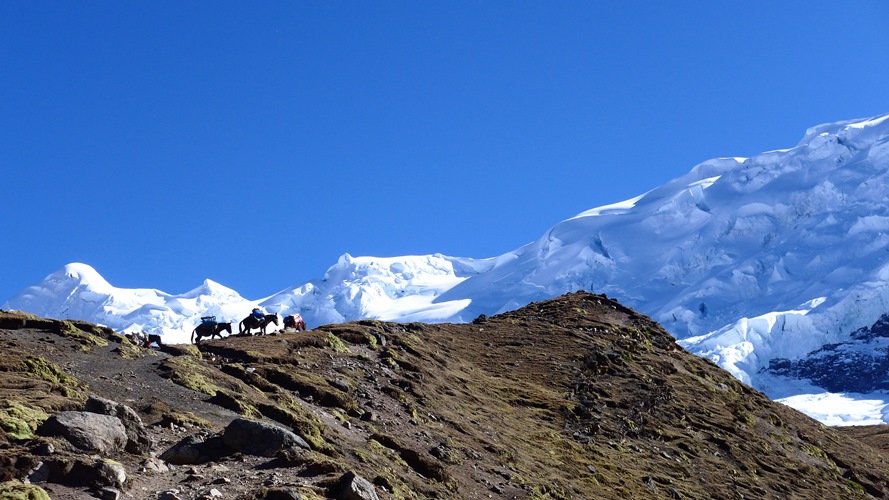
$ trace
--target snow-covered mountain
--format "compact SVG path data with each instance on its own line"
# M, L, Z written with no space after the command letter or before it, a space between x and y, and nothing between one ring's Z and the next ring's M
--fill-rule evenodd
M797 146L748 158L719 158L702 163L680 178L625 202L592 209L557 224L534 242L490 260L435 255L380 258L343 256L320 278L257 300L245 300L234 291L209 281L184 295L171 295L152 289L115 289L89 266L73 263L13 297L1 307L57 318L78 318L98 322L122 331L145 329L163 334L171 341L184 342L202 314L239 322L256 305L283 315L298 311L311 325L367 318L400 321L470 321L480 314L493 314L580 289L609 295L658 321L691 351L710 358L744 381L777 398L820 389L798 378L804 373L787 365L829 345L843 344L848 352L885 352L880 345L862 341L861 331L877 323L889 307L889 114L877 117L822 125L809 129ZM882 388L857 384L856 390Z

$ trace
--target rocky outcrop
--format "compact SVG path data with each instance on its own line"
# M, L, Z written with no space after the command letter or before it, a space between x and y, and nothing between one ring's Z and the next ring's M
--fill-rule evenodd
M223 441L227 447L240 452L253 455L272 457L285 450L296 447L297 448L310 449L308 443L293 432L276 425L262 422L240 418L234 420L226 427L223 437Z
M111 487L120 489L125 487L127 482L127 472L123 465L112 460L101 458L75 457L59 457L57 458L50 458L43 462L28 476L28 480L34 483L48 482L76 486L83 486L95 488Z
M200 433L186 437L162 453L159 458L170 464L179 465L201 464L237 453L266 457L289 456L300 450L309 450L310 448L306 441L291 431L277 425L241 418L232 421L221 434L208 435Z
M209 437L202 434L196 434L183 439L162 453L159 457L161 460L174 465L184 465L201 464L232 453L223 444L221 436L215 435Z
M835 393L848 392L862 393L881 392L889 390L889 380L886 376L889 371L889 315L883 315L873 325L859 329L852 333L847 341L825 345L798 359L776 358L769 360L769 365L763 371L783 377L808 380L813 384Z
M339 485L339 491L336 498L340 500L380 500L373 485L367 480L357 475L353 472L349 472L340 478Z
M47 419L38 429L39 434L45 436L59 436L64 438L77 448L86 451L100 453L108 453L123 450L128 440L126 430L120 419L116 417L89 412L75 411L69 411L56 414Z
M90 396L85 405L85 411L100 414L117 417L124 426L127 436L126 451L135 454L147 454L154 444L141 419L135 411L128 406L106 399L95 396Z

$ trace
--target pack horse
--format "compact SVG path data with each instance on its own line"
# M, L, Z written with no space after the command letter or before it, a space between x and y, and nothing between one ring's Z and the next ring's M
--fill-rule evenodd
M205 337L213 338L217 337L222 338L222 332L225 331L231 334L232 332L232 328L231 323L225 322L217 322L215 316L206 316L201 318L202 322L193 330L191 339L193 344L195 344Z
M284 320L284 328L292 328L298 331L303 331L307 329L306 324L300 314L296 314L292 315L288 315Z
M253 329L260 329L260 334L265 335L267 327L270 323L274 323L277 327L279 325L278 314L265 314L261 320L252 315L249 316L240 322L239 327L239 335L253 335L250 331Z

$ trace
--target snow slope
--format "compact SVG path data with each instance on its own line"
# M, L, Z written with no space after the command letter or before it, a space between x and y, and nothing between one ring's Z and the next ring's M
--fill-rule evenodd
M311 325L367 318L400 321L470 321L480 314L493 314L580 289L607 294L661 322L689 351L711 358L739 378L775 397L796 397L819 388L767 373L770 359L797 359L826 345L847 341L852 332L875 323L889 308L889 114L872 118L821 125L808 130L797 146L748 158L716 158L696 166L688 174L628 201L592 209L557 224L536 241L492 259L471 259L435 255L379 258L344 255L320 279L288 288L266 298L248 300L211 280L183 295L171 295L157 290L114 288L89 266L73 263L10 299L2 306L57 318L79 318L102 323L122 331L145 329L166 335L169 341L184 342L201 315L214 314L225 320L240 321L255 305L283 315L298 311Z

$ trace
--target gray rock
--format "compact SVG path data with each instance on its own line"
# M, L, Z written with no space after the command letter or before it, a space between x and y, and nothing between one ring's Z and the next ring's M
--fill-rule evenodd
M197 434L185 438L162 453L159 457L163 461L176 465L188 465L199 464L218 459L231 454L231 450L224 445L221 436L217 435L212 435L206 438L201 434Z
M117 500L121 497L121 493L117 488L106 487L98 490L98 498L105 500Z
M164 461L176 465L186 465L202 463L206 461L208 455L205 451L206 445L204 438L200 435L193 435L183 439L162 453L159 458Z
M163 474L169 472L169 469L164 461L159 458L151 457L142 462L143 472L151 474Z
M49 480L50 476L50 466L43 462L39 462L35 468L31 470L27 478L32 483L36 483L45 482Z
M94 488L110 487L119 490L123 489L127 481L127 472L122 464L106 459L84 458L77 458L72 460L67 458L48 460L45 464L45 471L40 474L46 476L44 481L74 486L84 486Z
M62 412L48 418L38 430L39 434L46 436L62 436L75 446L83 450L102 454L122 450L128 441L126 430L119 418L111 416L88 412Z
M257 497L263 500L303 500L302 495L294 488L284 487L286 488L272 488L265 491L262 497Z
M36 445L32 450L35 455L44 456L52 455L56 451L55 447L52 443L48 442L43 442Z
M103 484L111 486L115 488L123 488L127 480L126 470L123 465L118 463L107 460L99 460L95 465L96 472L98 477L96 483Z
M379 500L374 487L369 481L357 475L353 472L348 472L339 479L339 493L336 498L339 500Z
M348 382L342 379L332 379L327 382L332 386L344 392L349 392L351 388Z
M246 454L271 457L275 456L281 451L295 447L309 449L309 445L305 440L289 430L272 424L239 418L232 421L226 428L223 435L223 441L226 446L232 449Z
M154 443L140 418L137 413L128 406L109 400L94 396L90 396L85 405L85 411L100 414L118 417L125 427L128 440L125 449L129 452L135 454L144 454L151 450Z

